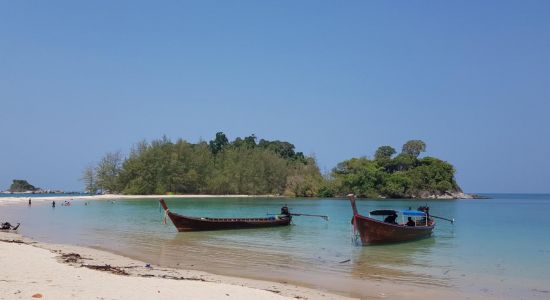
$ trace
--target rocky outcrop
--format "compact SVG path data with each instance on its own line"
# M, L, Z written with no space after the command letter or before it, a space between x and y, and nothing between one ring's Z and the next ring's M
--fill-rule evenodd
M457 189L459 190L451 191L446 191L442 193L440 192L427 191L423 191L417 192L412 195L410 195L410 198L417 199L472 199L476 198L475 195L467 194L462 191L463 190Z

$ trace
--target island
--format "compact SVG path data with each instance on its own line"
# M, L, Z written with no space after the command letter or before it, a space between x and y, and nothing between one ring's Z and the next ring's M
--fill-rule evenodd
M104 193L135 195L191 194L234 195L278 195L292 197L341 197L351 192L360 197L377 198L423 198L452 199L473 197L464 193L455 179L455 169L449 162L430 156L419 156L426 151L426 143L420 140L410 140L403 145L400 154L391 146L384 145L378 148L371 157L350 158L337 164L329 174L322 174L314 157L296 151L294 145L286 141L259 139L253 134L245 138L237 137L231 142L223 132L218 132L212 140L193 143L180 139L174 142L166 137L150 142L143 141L134 145L126 158L119 152L107 152L98 163L84 168L81 179L85 185L86 192L91 194Z
M39 189L26 181L28 180L14 179L9 189L8 188L8 192L13 193L32 193L38 190Z

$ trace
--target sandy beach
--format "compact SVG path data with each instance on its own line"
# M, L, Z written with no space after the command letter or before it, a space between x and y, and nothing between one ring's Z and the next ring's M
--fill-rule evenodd
M175 269L152 265L108 252L79 246L52 244L38 242L15 233L0 232L0 264L2 268L0 275L0 299L27 299L31 298L56 299L250 299L359 299L294 285L258 280L217 275L200 271ZM431 288L380 281L367 281L363 283L372 290L371 296L362 299L499 299L486 295L461 293L447 289Z
M82 200L86 201L101 200L133 199L149 199L172 198L248 198L255 197L276 198L282 196L270 195L206 195L202 194L188 195L126 195L114 194L92 195L58 195L52 194L52 196L45 196L41 195L33 198L34 194L28 194L28 196L24 196L12 197L8 196L4 197L0 197L0 205L13 203L24 202L28 201L29 197L34 202L68 201L73 200Z
M2 268L0 275L0 299L28 299L32 297L47 299L216 299L283 299L287 298L302 299L350 299L344 297L301 287L263 281L220 276L197 271L170 269L157 266L149 266L145 263L99 250L74 246L40 243L13 233L0 232L0 264Z
M151 260L134 256L123 251L114 253L86 247L63 244L46 243L28 238L15 233L0 232L0 265L3 269L0 273L0 299L27 299L39 293L45 299L171 299L176 298L209 299L231 298L238 299L281 299L285 297L297 299L349 299L353 298L374 299L502 299L505 291L495 290L480 291L459 289L451 286L421 285L390 280L371 278L362 280L350 281L343 277L334 277L331 284L340 287L336 290L329 288L325 278L314 272L301 274L310 278L316 285L309 285L299 280L293 280L288 273L277 279L258 276L229 274L219 271L219 266L214 264L209 268L188 269L193 265L172 266L168 267L161 262L157 265L146 266ZM43 197L31 198L37 202L37 207L46 207L50 204L41 201L90 200L106 200L144 198L143 196L97 195L99 196L61 197ZM16 198L2 197L0 203L13 207L26 206L27 198ZM179 195L169 196L153 195L145 198L168 198L219 197L202 195L184 196ZM544 296L543 291L539 293L532 292L531 296L538 299ZM270 272L269 267L265 267L265 272ZM84 230L78 234L88 234ZM131 256L138 259L129 258L125 255ZM511 300L515 297L504 297Z
M210 273L204 271L153 265L145 267L149 263L126 257L124 253L115 253L85 247L63 244L54 244L33 240L15 233L0 232L0 265L3 269L0 273L0 299L26 299L39 293L46 299L65 299L69 298L90 299L170 299L176 298L211 299L229 298L240 299L280 299L284 297L299 299L350 299L354 297L365 299L498 299L494 295L434 286L425 286L387 280L367 279L351 283L342 278L337 280L341 293L335 294L321 284L312 288L284 277L276 281L258 280L256 276L237 277L214 274L217 267L209 268ZM222 197L204 195L142 196L98 195L98 196L31 197L40 207L48 204L41 201L63 201L72 199L80 201L150 198L162 198ZM0 203L12 206L26 205L27 198L2 197ZM306 276L315 277L320 274L311 273ZM268 267L264 272L270 272Z

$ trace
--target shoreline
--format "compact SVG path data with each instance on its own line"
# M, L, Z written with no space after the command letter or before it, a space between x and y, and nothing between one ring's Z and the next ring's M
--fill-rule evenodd
M344 294L333 291L327 291L305 286L287 279L281 282L226 275L220 275L204 271L166 267L161 265L152 264L107 250L81 246L40 242L13 232L0 232L0 264L5 268L0 274L0 290L3 295L10 295L17 299L29 298L36 294L40 294L47 298L111 299L172 299L176 298L209 299L231 298L236 299L332 299L336 300L359 299L400 299L421 300L442 298L452 300L466 299L477 300L495 300L501 298L491 295L463 291L433 286L426 286L375 279L362 281L360 286L369 288L369 295L360 295L353 292L359 287L349 286L350 290ZM128 290L128 286L137 287Z
M294 198L281 195L248 195L244 194L234 195L233 194L227 195L198 194L172 195L133 195L111 194L74 196L70 195L56 196L43 196L33 197L32 194L18 197L0 197L0 205L3 203L28 201L29 197L33 201L38 201L42 202L47 201L59 201L82 200L86 201L105 200L117 200L146 199L157 199L164 198L168 199L179 198L275 198ZM461 200L484 199L491 199L488 197L482 196L475 194L471 194L461 193L460 198L456 195L444 195L438 196L432 195L422 198L398 198L405 200L420 200L424 199L429 200ZM331 197L331 199L347 198L345 197ZM385 198L374 198L377 199L387 199ZM311 197L313 199L319 197Z
M351 298L291 284L211 274L203 271L177 269L153 265L110 252L87 247L39 242L12 232L0 232L0 263L3 267L0 277L0 290L4 296L10 295L15 298L28 298L38 294L46 298L66 298L93 299L102 298L143 299L169 299L187 297L194 299L218 299L222 298L245 299L328 299L343 300Z
M61 196L44 196L34 197L30 196L18 197L0 197L0 204L4 203L23 202L28 201L29 197L34 202L66 201L75 200L93 201L100 200L120 200L143 199L157 199L164 198L168 199L173 198L259 198L283 198L283 196L269 195L206 195L202 194L192 195L131 195L109 194L105 194L101 195L68 196L65 195Z
M340 288L325 288L323 283L326 279L314 273L300 275L309 278L316 278L313 285L295 276L285 273L278 277L267 277L250 273L228 273L218 269L215 264L208 268L184 266L185 258L181 266L167 265L163 263L162 259L158 261L107 248L95 247L90 245L64 244L45 242L17 234L0 232L0 250L3 254L0 258L0 265L8 266L3 260L11 259L10 254L3 252L4 237L7 235L9 239L19 239L32 246L50 251L55 259L63 253L77 253L84 258L72 268L86 269L79 264L109 265L121 268L128 272L137 272L130 275L139 279L143 277L152 277L151 279L169 280L179 282L198 281L207 280L212 283L228 284L255 289L262 289L283 296L313 299L351 299L346 297L355 297L363 299L434 299L443 298L451 300L458 299L502 299L488 292L464 289L451 286L445 287L402 282L382 277L366 279L350 283L345 282L345 278L334 277L329 280L342 283ZM3 274L0 278L0 292L4 289L4 282L11 284L10 277ZM10 206L21 206L27 198L23 198L13 202L5 202ZM24 286L30 279L23 276L15 286ZM13 274L28 272L18 266L13 266ZM49 285L48 272L44 280L36 281L41 283L40 287ZM118 197L118 195L103 195L98 197L107 200ZM147 263L153 264L153 269L143 268ZM38 202L38 206L48 205L48 202ZM23 245L18 243L7 243L11 245ZM128 196L132 198L139 198L142 196ZM178 198L179 194L169 197ZM148 197L159 197L157 194ZM47 259L41 258L38 263ZM152 275L151 271L159 272ZM110 298L117 298L113 294ZM107 273L92 270L99 273ZM124 278L128 276L117 276ZM61 253L56 252L61 249Z

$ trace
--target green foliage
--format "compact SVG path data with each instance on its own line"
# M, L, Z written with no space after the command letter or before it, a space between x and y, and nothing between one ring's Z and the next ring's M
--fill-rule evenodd
M402 154L404 154L412 156L416 158L420 155L421 152L425 152L426 150L426 145L423 141L419 140L410 140L403 145L402 150Z
M252 195L269 194L297 197L309 197L316 196L325 197L342 196L351 192L361 197L378 197L407 198L461 191L454 178L455 169L449 163L433 157L418 158L418 154L425 151L426 145L421 141L408 141L403 147L403 152L396 156L396 150L389 146L382 146L377 149L373 159L363 157L346 160L340 163L328 174L323 178L314 158L305 156L300 152L296 152L293 144L284 141L257 139L255 134L229 142L224 132L218 132L213 140L194 144L183 140L173 142L165 137L148 143L144 141L138 143L132 148L128 157L124 159L119 152L107 153L96 167L84 169L83 178L87 191L101 190L131 194L164 194L168 193L183 194L248 194Z
M389 160L396 152L396 151L393 147L389 146L382 146L378 148L375 153L375 160L380 161Z
M403 147L402 153L393 158L392 157L396 150L388 146L382 146L376 151L374 161L367 158L354 158L341 162L333 170L330 178L319 191L327 194L344 195L351 192L362 197L381 197L400 198L423 197L427 195L438 195L450 192L461 191L454 178L455 171L453 166L446 162L432 157L417 158L419 154L425 150L426 146L422 141L409 141Z
M80 179L84 182L85 188L85 192L92 194L96 194L98 190L97 181L96 171L94 167L95 166L90 165L85 168Z
M95 171L96 181L95 185L89 185L92 190L95 188L105 191L113 192L118 190L118 177L121 171L123 158L121 152L109 152L103 157L97 166Z
M9 189L10 192L14 192L14 193L19 192L34 191L38 189L32 185L25 180L22 180L14 179Z
M407 197L407 193L410 189L412 184L411 178L400 172L395 172L397 173L390 174L386 176L384 183L381 188L380 194L392 198L400 198Z
M227 138L223 132L220 132L216 133L215 139L210 141L209 144L211 150L213 154L216 154L222 150L229 143Z
M455 171L453 166L446 162L432 157L425 157L419 161L419 165L415 168L409 170L405 172L412 182L412 191L415 192L426 191L432 193L441 193L447 191L457 190L458 186L454 179L454 175Z
M417 165L418 159L412 155L401 153L393 159L388 162L387 163L385 167L388 172L405 171L415 167Z
M313 158L309 157L304 159L304 161L296 160L292 160L292 164L291 175L287 177L286 188L284 194L288 196L303 197L309 197L318 196L320 188L324 182L324 178L321 176L320 171Z
M170 193L181 194L185 193L204 194L287 194L297 196L315 196L324 181L314 159L306 157L301 153L294 153L294 145L287 142L262 140L257 144L255 135L236 139L230 143L223 132L218 132L214 140L195 144L180 140L174 143L166 138L149 142L140 142L133 147L128 157L121 164L120 168L113 168L112 154L108 154L97 167L98 181L101 169L115 170L103 179L101 187L112 192L121 192L127 194L161 194ZM115 180L112 185L110 179Z

